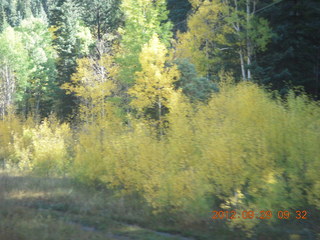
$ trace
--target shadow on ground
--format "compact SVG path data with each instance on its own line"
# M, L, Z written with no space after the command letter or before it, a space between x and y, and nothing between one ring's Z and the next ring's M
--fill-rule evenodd
M80 240L88 239L93 240L112 240L150 239L186 240L193 239L177 235L153 230L119 221L114 219L115 209L117 207L118 215L121 207L121 201L115 199L109 191L105 190L95 190L74 182L67 178L50 178L31 176L27 176L16 173L0 172L0 239L5 240Z

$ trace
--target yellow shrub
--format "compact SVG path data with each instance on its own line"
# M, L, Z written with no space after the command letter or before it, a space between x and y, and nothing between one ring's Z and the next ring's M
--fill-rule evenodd
M226 83L220 87L220 92L212 96L208 103L190 103L178 92L173 93L168 102L169 113L162 119L167 124L163 135L159 136L157 126L151 120L129 118L129 124L125 125L111 114L103 121L84 126L79 136L75 158L74 173L84 181L100 181L122 193L138 193L155 212L188 213L195 219L208 216L208 212L214 208L224 208L242 210L254 209L258 211L267 209L276 211L310 205L319 207L320 185L319 171L320 109L318 104L309 100L304 96L297 97L291 94L285 102L253 84L243 83L236 85ZM247 223L240 221L232 224L247 229L253 228L257 222ZM219 207L216 202L222 203Z
M41 124L33 127L25 126L20 134L16 133L13 138L13 152L11 156L11 162L17 164L19 168L33 170L41 174L56 173L60 173L65 172L69 164L70 160L68 152L68 142L71 136L69 126L66 124L59 124L54 121L45 119Z
M56 125L54 124L50 124L48 120L44 120L41 125L36 128L32 130L33 134L32 140L33 150L33 169L41 173L47 173L51 172L60 173L64 172L68 166L70 160L68 155L67 142L70 135L70 130L67 124Z
M12 154L14 154L14 145L13 147L14 140L14 136L17 135L21 135L21 134L23 130L23 126L26 124L32 125L32 121L33 120L29 119L25 121L16 116L12 114L11 115L5 116L5 118L1 120L0 121L0 162L2 162L5 164L9 163L11 158L12 158Z

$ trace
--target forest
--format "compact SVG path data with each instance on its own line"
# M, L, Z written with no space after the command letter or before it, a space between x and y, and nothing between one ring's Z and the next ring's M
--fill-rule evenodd
M98 240L102 239L119 240L175 240L216 239L289 240L320 239L320 2L316 0L31 0L0 0L0 240Z

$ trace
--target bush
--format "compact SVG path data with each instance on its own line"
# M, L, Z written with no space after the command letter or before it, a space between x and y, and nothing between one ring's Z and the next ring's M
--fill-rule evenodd
M45 119L42 123L34 127L24 126L21 134L15 133L13 144L14 151L11 157L11 162L17 164L22 169L32 170L39 174L45 174L54 173L58 174L65 173L70 163L70 158L68 150L68 146L71 136L70 127L66 124L59 124L54 120Z

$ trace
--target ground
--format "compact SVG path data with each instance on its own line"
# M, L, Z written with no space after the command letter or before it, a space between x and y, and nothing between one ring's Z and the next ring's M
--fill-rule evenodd
M193 238L149 229L140 226L116 219L122 204L120 200L108 195L108 191L102 189L99 190L78 184L67 178L59 178L39 177L17 173L0 172L0 240L86 240L127 240L140 239L145 240L149 239L188 240Z
M35 175L13 171L0 171L0 240L198 240L234 240L247 239L245 234L237 230L231 231L220 221L211 222L208 212L208 221L190 225L185 221L184 226L181 222L177 224L177 219L169 215L164 216L150 215L150 211L146 211L146 207L134 196L127 198L116 195L111 191L102 186L93 185L89 186L78 182L67 177L40 177ZM259 240L285 240L320 239L320 235L314 234L319 231L319 225L315 224L317 221L301 223L283 221L281 226L275 227L268 224L264 224L258 228L259 232L250 239Z

